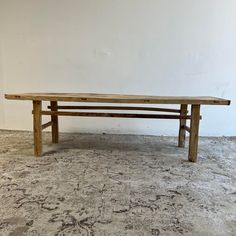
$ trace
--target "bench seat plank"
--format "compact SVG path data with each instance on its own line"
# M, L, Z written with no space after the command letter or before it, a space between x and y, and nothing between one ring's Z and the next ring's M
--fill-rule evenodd
M220 98L205 96L198 96L194 97L188 96L156 96L134 95L108 94L84 93L25 93L21 94L6 94L5 97L6 99L17 100L25 100L48 101L53 101L76 102L82 102L115 103L125 103L148 104L189 104L194 105L192 104L199 105L230 105L230 100Z

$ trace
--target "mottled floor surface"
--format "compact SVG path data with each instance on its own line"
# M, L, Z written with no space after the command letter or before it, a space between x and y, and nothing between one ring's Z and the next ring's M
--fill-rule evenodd
M187 148L183 149L176 148L177 138L143 136L115 135L61 134L61 145L50 145L50 133L44 134L44 149L46 153L42 158L36 159L32 154L32 133L26 132L0 131L0 235L18 236L23 235L76 235L121 236L128 235L132 236L181 235L210 235L215 236L236 235L236 138L200 138L199 162L195 164L187 162Z

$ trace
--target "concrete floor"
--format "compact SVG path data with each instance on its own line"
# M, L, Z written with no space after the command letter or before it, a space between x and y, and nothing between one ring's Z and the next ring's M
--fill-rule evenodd
M0 131L0 235L18 236L23 235L73 235L124 236L189 235L213 236L236 235L236 138L200 138L199 162L195 164L187 162L187 148L181 149L176 147L177 139L172 137L163 137L116 135L62 134L60 145L50 145L50 133L44 133L45 155L41 158L37 159L33 157L32 133L26 132Z

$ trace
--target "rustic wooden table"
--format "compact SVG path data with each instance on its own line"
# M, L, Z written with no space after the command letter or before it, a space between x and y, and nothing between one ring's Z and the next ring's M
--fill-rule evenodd
M59 139L58 116L76 116L99 117L133 118L160 119L175 119L179 120L179 136L178 147L184 147L185 145L186 130L190 133L189 146L189 153L188 158L192 163L197 161L198 144L199 134L199 124L201 119L200 110L201 105L230 105L230 100L212 97L160 96L127 95L109 94L74 93L73 93L26 93L22 94L6 94L4 98L14 100L31 100L33 103L33 119L34 141L34 150L35 156L42 156L42 130L52 126L52 143L58 143ZM159 108L147 106L140 106L136 107L132 106L103 106L93 106L59 106L57 102L104 103L135 104L173 104L181 106L177 109L163 108ZM101 110L106 111L110 110L125 111L142 111L142 113L135 113L95 112L93 110ZM46 115L51 116L51 121L45 124L42 124L42 115ZM50 103L49 110L42 110L42 101L49 101ZM191 114L188 116L188 105L191 105ZM156 112L164 112L169 114L156 114ZM190 127L187 126L187 120L190 120ZM81 112L81 110L86 110L90 112ZM77 111L71 111L69 110L79 110ZM150 114L151 110L153 113Z

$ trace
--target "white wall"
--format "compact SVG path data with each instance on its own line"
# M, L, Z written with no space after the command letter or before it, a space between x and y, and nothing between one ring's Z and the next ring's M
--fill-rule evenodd
M202 111L203 119L201 129L201 135L236 135L236 91L236 0L98 0L0 0L0 40L0 80L2 93L39 92L87 92L168 95L210 95L233 99L232 107L203 107ZM61 131L137 133L163 135L177 135L177 121L164 121L79 118L61 118ZM0 128L31 130L32 125L31 116L31 102L0 101Z

